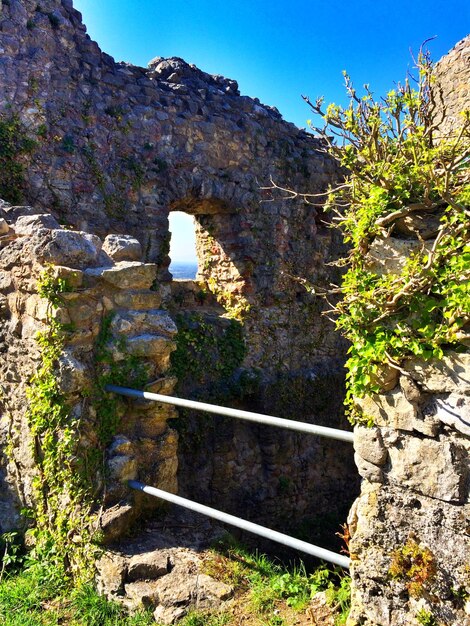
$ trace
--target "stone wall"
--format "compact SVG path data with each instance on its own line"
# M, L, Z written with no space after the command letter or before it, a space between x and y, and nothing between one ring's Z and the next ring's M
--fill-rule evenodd
M41 435L31 435L26 390L41 361L37 337L39 331L48 331L48 301L38 293L38 280L46 269L54 276L66 281L66 289L53 316L65 325L63 349L55 371L68 409L68 423L77 435L76 455L86 467L86 459L97 451L105 460L87 480L92 484L98 508L102 507L100 518L105 540L110 540L125 531L136 516L141 516L153 502L143 501L129 493L125 480L137 478L171 491L177 491L177 433L169 427L167 420L176 415L172 408L154 404L134 405L120 399L112 408L116 413L116 424L105 427L101 401L106 373L113 367L117 377L127 359L144 367L149 389L170 394L176 381L166 374L177 328L166 312L160 309L161 295L155 285L156 265L141 261L142 251L139 242L131 237L108 235L103 242L95 235L63 229L51 215L27 206L11 206L3 203L0 209L0 338L2 357L0 365L1 465L0 533L20 527L19 509L37 505L32 484L38 473L37 458L41 456L42 442ZM105 350L107 357L100 362L99 351Z
M304 526L304 531L333 536L340 519L344 519L357 481L348 444L333 443L220 418L206 418L201 413L180 416L183 444L178 451L178 433L167 425L167 420L178 415L170 406L120 400L115 405L117 424L105 443L99 437L103 419L100 398L103 377L111 366L98 355L104 341L118 376L120 364L135 356L146 369L146 389L171 395L178 380L168 370L177 329L167 311L161 309L162 294L156 281L157 265L143 262L141 246L132 236L108 235L103 242L95 235L62 228L51 214L26 206L1 205L0 293L2 362L0 366L1 400L2 497L0 505L0 520L2 533L22 525L19 515L20 508L36 506L32 483L38 471L34 449L42 446L31 434L26 391L41 359L36 333L47 329L48 302L38 294L38 280L46 269L68 284L55 315L67 327L63 352L57 370L71 419L80 435L76 453L82 459L96 449L102 450L106 465L88 479L95 485L96 503L103 507L101 522L106 541L119 537L157 501L132 495L124 484L131 477L170 491L177 491L177 467L180 462L181 494L237 514L243 503L246 517L284 530ZM331 403L330 388L342 385L341 363L323 360L307 371L292 371L283 380L268 381L248 367L224 371L229 343L220 353L214 352L213 368L203 368L201 379L186 364L187 374L180 379L179 394L329 425L333 414L338 422L342 415L342 393L336 393L336 403ZM214 297L201 308L174 295L185 315L197 313L197 319L222 333L241 324L227 319ZM315 484L315 499L305 486ZM172 316L178 320L178 310L173 304ZM128 380L110 380L132 385ZM174 291L183 286L175 283Z
M380 377L382 393L356 400L357 406L366 421L373 423L374 427L356 426L354 440L356 465L362 478L361 494L351 509L349 516L352 587L352 609L348 624L374 626L399 626L413 624L470 624L469 592L470 526L470 358L467 323L462 329L463 343L459 351L445 350L442 360L420 361L412 358L404 361L401 367L384 369ZM418 250L432 248L439 224L440 214L418 212L394 224L387 236L376 238L370 245L367 266L373 273L391 275L400 273L407 259ZM468 36L436 65L436 99L441 113L446 115L441 127L447 133L459 123L458 113L469 107L468 79L470 75ZM440 102L439 88L443 98Z
M239 94L235 81L207 74L179 59L154 59L147 69L116 62L91 41L70 0L3 0L0 18L0 125L14 130L13 179L0 181L8 192L40 208L2 204L0 265L1 425L1 532L17 526L19 506L34 505L31 482L36 472L27 417L26 387L40 360L35 334L44 327L47 305L37 294L37 280L47 263L70 284L58 313L69 328L58 374L73 418L81 427L77 450L95 446L100 417L89 398L104 369L96 360L97 341L105 319L109 321L107 345L114 363L126 362L124 349L147 366L148 389L171 393L177 381L167 374L177 328L167 313L200 314L202 322L226 332L227 315L237 315L247 350L246 358L224 380L209 366L200 385L181 381L180 393L208 393L220 384L238 383L231 404L343 427L341 366L346 346L324 317L325 303L299 283L299 277L319 288L340 279L329 263L342 253L341 245L320 209L299 200L273 200L267 190L271 176L280 186L320 193L342 174L319 140L283 121L278 111ZM382 395L367 400L363 410L376 418L376 428L356 430L356 457L363 490L350 515L353 588L352 624L413 624L420 609L428 610L444 623L466 623L465 602L468 597L468 353L448 355L441 364L411 364L398 376L392 373ZM190 415L187 422L190 447L180 454L182 490L238 512L241 507L264 520L327 511L335 501L342 505L354 498L357 478L346 448L215 419L210 429ZM160 406L118 401L119 427L104 447L105 468L95 479L104 503L103 526L107 540L120 535L150 503L132 498L122 481L131 476L172 491L177 489L177 434L166 424L175 411ZM170 285L168 214L176 209L196 216L200 285ZM467 96L468 38L437 67L451 117ZM403 238L390 238L372 248L377 266L395 263L410 246L409 224ZM415 564L422 579L419 593L409 572Z
M460 352L445 350L442 360L422 361L407 359L401 367L384 369L380 377L382 391L378 394L355 401L366 422L374 423L373 427L355 426L355 463L362 478L361 493L351 509L349 517L352 588L352 610L347 624L370 626L402 626L416 624L470 624L470 586L469 569L470 547L470 354L468 342L469 321L462 329L463 342ZM407 258L419 249L432 247L439 224L439 214L416 213L394 224L389 237L379 238L372 242L368 254L368 267L377 274L399 275ZM442 127L447 130L456 125L458 111L468 108L469 42L468 36L438 63L436 71L449 117Z
M439 97L438 102L440 106L444 105L445 109L445 116L442 126L445 130L449 130L460 123L460 114L466 107L468 110L470 99L470 36L467 36L455 45L453 49L436 64L435 72L437 85L442 92L442 101Z
M413 361L407 363L403 373L395 376L389 385L389 391L361 402L362 410L378 424L373 428L355 427L356 464L363 479L361 494L350 513L352 573L354 584L351 624L396 625L418 624L419 611L428 611L439 624L470 624L468 597L470 585L468 565L470 556L469 452L470 444L470 352L447 354L442 361L419 362ZM427 554L430 561L429 567L422 561Z
M340 243L326 226L320 209L305 205L301 199L284 202L272 199L269 192L260 188L272 179L282 186L320 193L340 174L336 162L326 155L320 140L284 121L276 110L239 94L236 81L209 75L179 59L154 59L147 69L116 62L91 41L70 0L47 0L39 4L30 0L13 0L3 4L0 26L0 43L3 53L0 69L0 110L4 118L16 111L23 123L23 133L36 142L29 153L21 155L25 176L19 190L28 202L52 212L60 222L103 237L111 231L132 234L141 242L145 260L157 263L160 280L168 280L168 212L179 209L196 216L199 256L199 277L209 285L216 284L219 292L235 306L252 307L245 331L252 334L252 361L265 366L284 364L286 349L286 327L303 327L304 289L289 276L322 281L333 276L323 264L335 256ZM312 349L305 340L296 352L288 351L294 363L308 362ZM315 314L311 334L324 334L324 320ZM337 352L341 342L329 332L329 352ZM300 301L296 309L285 304L296 298Z
M116 62L86 36L86 29L70 0L11 0L3 5L0 20L0 124L16 113L21 122L16 133L35 142L16 159L24 169L14 191L68 227L105 238L109 232L136 236L142 247L144 261L153 263L163 305L178 313L180 300L172 301L168 263L168 213L179 209L195 216L199 265L198 285L190 288L205 292L206 302L194 304L198 315L213 297L220 303L210 312L210 323L224 327L226 315L238 315L247 353L240 368L259 379L258 393L247 395L243 389L219 399L287 417L345 426L341 403L345 344L322 313L327 307L322 298L308 292L298 280L299 276L320 288L339 281L338 271L327 264L343 253L339 235L330 229L321 208L305 204L301 199L281 201L260 187L269 186L271 178L282 186L319 193L342 174L319 140L283 120L277 111L239 93L236 81L207 74L180 59L154 59L147 69ZM218 425L205 433L205 422L198 417L190 423L191 439L201 444L196 455L191 440L186 452L180 451L182 489L232 512L249 500L254 518L281 522L293 513L322 515L334 502L346 509L358 486L350 450L338 457L332 444L234 424ZM209 399L221 376L214 366L206 376L204 392L180 383L178 393ZM301 484L315 482L318 502L312 502ZM210 462L203 451L206 445L217 452ZM274 393L283 387L282 401L273 404ZM272 499L281 496L288 509L275 505ZM326 462L331 471L322 471Z
M3 9L1 40L5 56L0 71L0 102L17 110L38 145L27 160L27 173L23 192L29 201L52 211L61 222L101 236L113 231L134 234L142 243L146 260L158 263L161 277L168 279L168 211L179 209L195 215L200 223L200 275L208 281L212 276L222 293L232 293L235 299L248 299L254 308L275 305L277 297L287 299L287 294L301 292L282 272L309 277L335 246L315 209L300 202L264 202L270 195L259 188L272 177L279 184L308 191L322 191L338 172L335 162L326 156L318 140L282 120L278 112L239 94L234 81L208 75L179 59L153 60L149 70L115 62L86 37L78 12L71 10L69 2L44 2L42 12L36 11L37 3L14 0ZM207 252L218 248L210 262L206 258L204 239L210 235L212 243ZM55 28L51 24L50 15L58 17Z

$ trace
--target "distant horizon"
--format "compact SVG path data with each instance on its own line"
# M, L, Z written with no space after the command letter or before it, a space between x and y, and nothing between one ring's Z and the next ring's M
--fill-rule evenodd
M185 262L177 261L172 261L169 266L169 270L173 277L173 279L179 279L194 280L196 276L198 268L198 264L197 261L190 262L190 261Z

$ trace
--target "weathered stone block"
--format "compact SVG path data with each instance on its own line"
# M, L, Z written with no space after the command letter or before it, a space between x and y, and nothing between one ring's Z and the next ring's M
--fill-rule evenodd
M72 393L83 392L88 387L90 382L89 377L89 373L85 365L76 358L71 350L65 349L59 359L58 368L58 373L61 387L64 393Z
M137 357L152 359L158 358L164 361L176 347L175 344L166 337L147 333L128 338L126 342L126 353L131 354ZM124 359L126 355L120 352L119 349L114 347L113 350L113 355L116 360L120 360Z
M114 482L125 483L129 480L134 480L137 476L137 463L134 457L124 455L117 455L110 458L107 463L110 477Z
M113 300L117 307L119 307L136 310L140 310L157 309L161 303L161 295L155 291L131 291L119 291L113 294Z
M87 323L94 318L96 318L97 312L97 306L95 302L91 305L84 302L82 298L78 297L74 302L70 300L67 301L67 311L71 320L76 327L88 326Z
M438 441L413 437L404 437L397 446L388 449L391 466L386 478L398 486L407 488L427 496L449 502L462 502L466 494L464 493L468 470L465 463L459 460L459 452L457 446L447 441Z
M363 459L375 465L380 466L384 464L387 458L387 451L383 442L381 433L378 428L367 428L363 426L356 426L354 430L354 448L357 453Z
M367 268L372 271L380 275L387 274L400 274L411 253L415 253L423 248L423 244L417 240L411 240L399 239L392 237L383 238L379 237L374 239L367 256Z
M440 624L467 624L462 602L449 592L451 588L465 588L467 584L467 566L470 556L470 538L468 531L469 505L462 506L419 494L412 490L396 485L374 485L364 482L362 494L352 507L348 521L352 537L350 542L351 558L351 574L353 578L352 610L350 616L350 625L365 624L372 626L407 626L414 623L420 601L407 593L405 581L391 580L389 570L393 554L401 551L410 538L420 546L428 548L433 556L437 574L435 580L423 580L424 598L431 603L430 610Z
M111 268L97 268L87 269L84 274L88 277L94 277L99 279L122 290L135 289L150 289L156 278L157 265L153 264L146 264L130 261L121 261Z
M412 403L416 403L420 401L421 394L419 389L411 378L403 375L400 375L400 386L403 393L405 397L408 401Z
M119 594L123 590L125 578L127 570L127 562L125 558L120 555L106 551L96 562L97 576L97 585L98 591L108 597Z
M384 477L382 469L376 465L364 459L363 457L356 453L354 456L355 464L356 462L357 469L361 477L365 479L371 483L383 483Z
M435 401L435 418L445 424L470 437L470 397L453 393L445 398L437 398Z
M389 391L393 389L398 384L399 374L397 369L387 365L382 365L376 373L372 377L372 383L379 385L382 391Z
M166 311L160 310L147 311L129 311L117 314L113 319L111 324L111 328L114 333L127 335L131 334L138 334L143 331L143 332L161 335L171 337L175 335L177 331L176 325Z
M118 505L105 509L100 519L101 527L104 537L103 539L104 543L109 543L123 536L129 528L135 517L136 511L132 506L121 501Z
M14 230L17 235L22 236L30 236L36 233L38 229L42 228L51 229L60 229L60 225L57 221L51 214L46 213L44 214L19 216L14 225Z
M65 280L68 289L73 289L80 288L83 283L83 273L81 270L70 268L65 266L61 266L55 265L52 270L52 275L57 278ZM63 297L67 294L63 294L62 298Z
M63 324L69 324L71 321L67 309L64 307L59 307L55 308L51 306L50 302L36 294L33 294L28 297L25 304L25 310L26 314L40 321L45 322L50 318L55 319Z
M134 609L139 609L151 607L155 607L158 603L159 596L158 593L158 589L155 581L136 580L138 581L127 583L124 588L126 595L130 600L131 604Z
M470 394L470 353L463 353L449 352L440 360L431 360L427 361L415 359L404 363L404 368L421 387L426 392L445 393L458 392L464 394Z
M145 580L158 578L167 574L169 570L169 558L168 554L159 550L134 555L130 560L128 568L127 580L131 582L141 579Z
M184 606L168 606L158 605L153 614L154 618L157 623L165 624L174 624L186 616L188 612L188 608Z
M360 409L365 417L371 418L376 425L381 426L387 426L402 430L411 431L414 429L415 422L417 418L417 408L405 398L400 389L396 389L384 394L380 394L355 399L356 404Z
M101 240L95 235L87 233L67 230L58 229L52 231L47 235L41 236L34 250L35 256L44 263L47 263L81 269L94 265L98 258L101 247Z
M128 235L111 234L106 236L104 241L102 250L107 254L115 261L141 261L142 255L142 248L140 242L135 238Z

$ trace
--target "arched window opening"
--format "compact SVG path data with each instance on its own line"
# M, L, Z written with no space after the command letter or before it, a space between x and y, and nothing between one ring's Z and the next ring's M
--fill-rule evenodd
M169 215L169 230L171 235L170 244L170 250L169 254L171 261L169 269L174 279L178 279L195 280L198 267L196 251L195 219L192 215L179 211L172 211Z

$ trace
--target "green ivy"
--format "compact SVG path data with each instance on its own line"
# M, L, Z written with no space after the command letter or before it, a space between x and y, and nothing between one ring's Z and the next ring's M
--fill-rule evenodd
M42 273L38 282L38 293L48 301L47 330L38 333L36 339L40 348L41 362L30 382L27 392L29 404L27 416L33 443L33 451L38 471L33 480L35 508L27 513L33 519L33 528L28 531L34 545L28 560L46 562L63 575L70 573L78 580L90 577L94 550L92 543L93 535L89 481L85 479L78 457L79 427L78 419L73 417L61 388L57 372L58 361L62 353L67 330L56 318L54 313L61 303L61 294L68 289L64 280L54 278L52 271L48 269Z
M241 364L246 354L246 347L243 335L243 328L241 323L233 319L223 329L208 321L198 314L178 314L175 319L178 329L176 337L176 349L171 356L171 363L172 373L181 381L187 379L193 383L203 383L208 372L220 379L228 379Z
M115 394L106 392L105 387L110 384L140 389L143 388L148 379L147 368L137 356L129 355L122 361L115 362L110 346L112 339L111 325L113 318L113 313L109 313L103 318L100 331L95 346L95 361L98 369L92 395L92 401L97 413L97 432L102 450L107 446L116 432L119 422L119 397ZM122 337L117 343L117 347L121 352L126 353L126 341Z
M31 380L27 393L29 402L28 420L34 445L34 455L38 471L33 481L35 509L25 512L33 521L33 528L28 531L34 546L28 557L29 562L48 563L50 570L58 571L65 577L70 576L77 582L84 582L91 577L93 564L97 551L96 542L99 538L95 514L96 478L105 475L104 452L119 424L119 401L116 395L104 391L107 384L128 385L141 388L147 379L146 367L135 356L127 356L123 361L115 362L111 348L112 336L111 330L112 314L104 316L95 347L96 379L88 392L92 404L96 411L98 443L95 447L79 449L80 433L80 420L73 417L57 375L58 361L63 351L67 328L57 320L57 310L62 303L62 294L68 290L66 281L55 277L52 268L42 272L37 286L38 294L48 302L47 329L37 334L37 340L41 354L41 363ZM126 341L122 338L115 343L118 350L126 352Z
M332 153L349 172L342 183L329 191L328 206L334 212L351 250L341 290L343 298L336 308L338 326L351 343L349 351L347 400L353 421L361 418L355 406L354 398L379 391L378 377L384 365L400 370L405 359L413 358L442 358L444 348L457 349L470 339L466 327L470 318L470 179L469 168L470 146L470 110L463 113L459 130L445 135L439 129L439 113L438 90L433 87L433 67L427 54L420 53L417 63L418 79L414 88L408 79L377 102L366 85L364 95L358 95L349 78L345 73L349 107L330 105L324 112L321 98L314 103L307 100L314 111L323 117L325 128L318 129ZM401 272L382 274L371 268L368 252L377 236L384 240L394 233L398 220L415 215L438 217L439 225L435 239L425 242L416 237L419 246L407 259Z
M24 157L32 153L36 145L36 141L29 137L25 127L16 113L0 114L0 197L10 202L15 203L21 202L25 185L25 172Z

